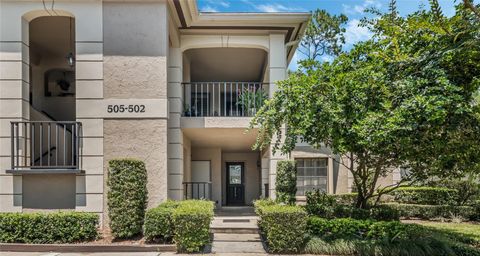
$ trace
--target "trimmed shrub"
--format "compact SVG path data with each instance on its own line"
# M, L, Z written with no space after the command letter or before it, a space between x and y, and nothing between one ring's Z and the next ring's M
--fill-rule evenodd
M344 218L332 219L330 220L317 217L310 217L308 220L308 229L311 234L322 238L328 241L338 239L375 239L392 241L396 239L406 239L417 235L424 229L420 226L415 224L406 224L396 221L387 221L359 220L348 218Z
M283 160L278 162L277 167L275 188L276 190L277 200L282 203L289 204L294 204L296 200L295 196L296 196L297 189L296 185L297 173L296 168L295 161L291 160Z
M317 189L315 190L306 192L306 204L305 209L310 215L314 215L326 218L331 218L335 216L335 209L337 206L337 202L335 197L326 193L323 191Z
M258 211L260 214L259 226L266 240L269 252L274 253L298 253L302 251L307 239L306 229L307 225L307 214L302 207L285 205L262 205Z
M172 217L174 228L174 240L176 244L178 252L200 252L204 247L206 245L210 243L210 239L209 232L210 224L213 218L213 212L214 206L213 202L200 200L187 200L181 202L178 207L174 211Z
M255 213L259 216L261 215L261 211L262 207L267 206L276 205L276 202L270 199L258 199L260 200L256 200L252 203L254 204Z
M174 231L174 226L173 222L172 217L174 210L181 204L177 201L168 201L155 208L149 209L146 213L145 217L144 230L144 236L148 242L157 241L169 242L173 239Z
M394 201L400 203L411 204L434 205L442 205L455 204L456 199L458 194L458 191L454 189L434 187L401 187L389 193L394 197Z
M110 226L112 234L115 238L129 238L142 232L142 228L145 215L145 210L147 202L147 173L145 165L142 161L131 159L117 159L109 161L109 168L107 184L109 188L107 196L108 200L108 214L110 221Z
M97 236L98 215L93 213L77 212L58 212L54 213L0 213L0 243L33 243L37 244L41 243L45 244L58 243L70 243L86 241L95 239Z
M444 187L456 190L457 192L456 205L474 205L476 200L480 199L480 184L475 178L471 177L467 177L467 179L445 179L437 181L433 181L428 184L430 185L440 187Z
M464 219L471 220L478 220L478 213L475 207L467 206L436 205L429 205L407 204L402 204L391 203L383 205L386 207L390 207L395 209L398 211L401 218L416 218L428 220L432 219L441 218L450 218L454 216L460 217Z
M370 210L370 217L375 220L384 221L399 220L400 218L400 214L398 210L394 208L388 206L382 205L377 205L377 206L371 209Z

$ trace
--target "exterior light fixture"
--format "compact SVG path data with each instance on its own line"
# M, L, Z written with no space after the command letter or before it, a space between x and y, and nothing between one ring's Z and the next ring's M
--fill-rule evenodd
M72 52L70 52L66 57L68 65L71 67L74 67L75 63L75 58Z
M73 53L72 52L73 47L72 38L72 19L70 16L69 21L69 37L70 51L66 57L68 65L71 67L74 67L75 63L75 57Z

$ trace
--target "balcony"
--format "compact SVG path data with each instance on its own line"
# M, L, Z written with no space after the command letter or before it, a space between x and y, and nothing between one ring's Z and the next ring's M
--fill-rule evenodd
M23 121L21 122L11 122L11 169L7 172L14 173L80 173L80 145L81 123L73 121Z
M184 105L182 115L185 117L250 117L254 116L268 98L268 84L257 82L193 82L182 84L183 100Z

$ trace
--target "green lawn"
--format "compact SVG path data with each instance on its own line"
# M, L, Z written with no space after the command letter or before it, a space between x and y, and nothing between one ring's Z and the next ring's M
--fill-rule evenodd
M432 228L432 229L444 234L456 240L461 240L467 243L475 246L480 247L480 223L473 224L475 223L452 223L432 222L420 221L415 223L428 227Z

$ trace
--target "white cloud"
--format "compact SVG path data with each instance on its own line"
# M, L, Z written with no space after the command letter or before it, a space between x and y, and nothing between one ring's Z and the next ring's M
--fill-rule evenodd
M251 1L247 0L241 0L242 2L251 6L256 10L260 12L266 12L270 13L275 12L296 12L305 11L304 9L300 8L287 6L280 4L256 4Z
M217 3L222 6L226 8L227 8L231 5L227 2L223 1L218 1Z
M206 6L200 9L202 10L199 11L204 12L218 12L218 10L209 5Z
M345 41L346 46L350 46L358 42L370 39L371 38L373 34L368 28L359 26L360 22L360 20L356 19L351 19L347 24L345 28L346 29L345 36Z
M207 0L207 2L211 5L216 6L214 5L225 7L223 8L227 8L230 7L230 3L227 2L222 0Z
M342 4L343 10L344 13L349 14L363 14L366 9L372 7L379 8L383 5L377 0L365 0L359 5L353 5Z

